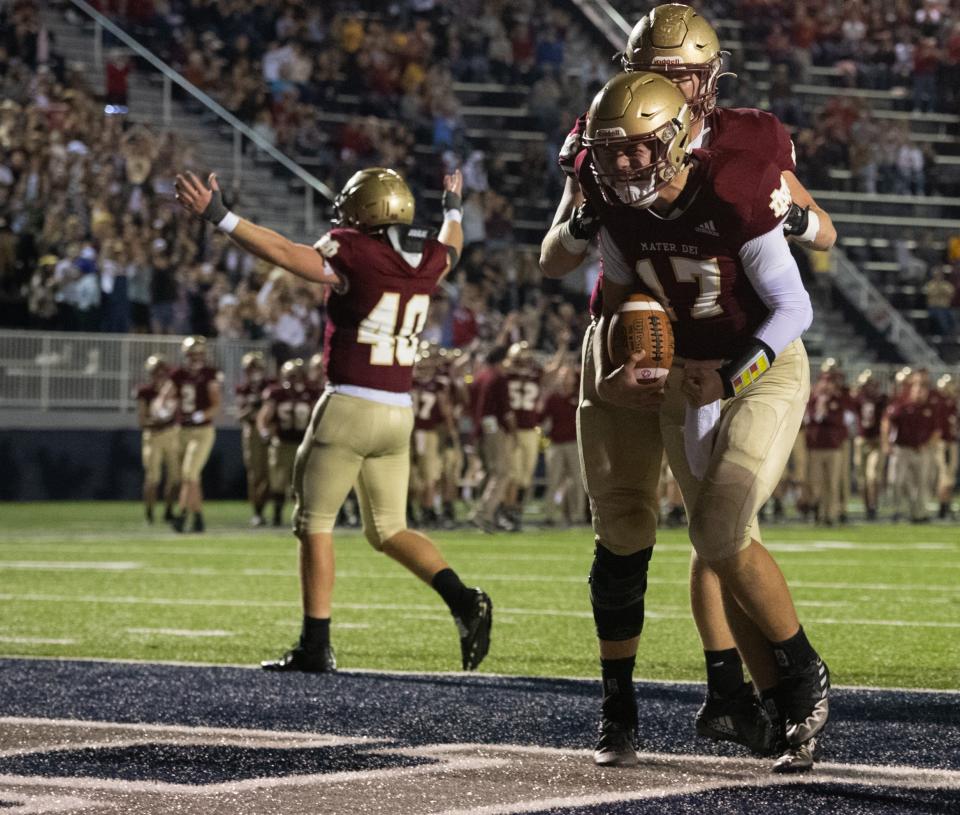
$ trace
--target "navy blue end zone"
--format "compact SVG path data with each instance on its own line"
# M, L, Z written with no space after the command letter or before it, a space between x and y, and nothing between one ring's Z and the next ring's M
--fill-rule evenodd
M234 667L190 667L173 665L0 659L0 717L12 717L331 734L341 737L377 739L377 744L391 749L443 744L522 745L582 750L593 746L600 690L596 683L572 680L450 675L401 675L343 672L332 675L281 675ZM388 754L361 746L339 746L276 750L148 744L121 748L75 750L0 757L0 776L63 776L197 784L242 781L258 774L342 773L429 765L431 758ZM949 693L837 689L833 696L832 718L820 758L825 763L960 770L960 695ZM577 815L632 813L811 811L819 814L960 812L960 789L928 789L861 784L851 781L706 790L695 794L549 809ZM737 747L696 739L692 721L704 693L702 686L644 682L638 686L640 747L643 752L696 756L744 756Z

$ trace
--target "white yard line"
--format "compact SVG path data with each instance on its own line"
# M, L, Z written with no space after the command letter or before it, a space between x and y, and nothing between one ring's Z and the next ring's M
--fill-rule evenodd
M220 630L202 630L167 628L143 628L132 627L124 629L128 634L149 635L193 638L218 638L235 636L235 632Z
M0 635L0 643L23 644L63 645L76 645L77 639L65 638L34 637Z

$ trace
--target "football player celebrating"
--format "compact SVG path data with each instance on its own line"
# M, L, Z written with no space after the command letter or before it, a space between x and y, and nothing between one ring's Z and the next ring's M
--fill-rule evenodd
M662 73L684 93L690 107L690 141L686 148L737 149L754 151L758 161L770 161L781 170L786 180L785 200L793 199L783 228L802 244L818 249L830 248L837 237L829 217L796 179L792 143L782 125L772 115L753 109L717 108L717 83L722 71L722 52L714 29L688 5L659 5L637 23L630 35L621 59L624 70ZM601 271L590 303L594 321L585 334L578 428L583 470L599 553L630 553L653 546L659 509L657 489L662 447L659 420L654 410L639 412L603 402L595 394L592 344L601 309L604 275ZM740 658L724 615L719 583L712 571L694 554L691 565L691 607L704 650L707 673L707 698L697 715L696 728L700 735L739 742L760 753L768 749L769 731L749 685L744 680ZM578 180L576 163L587 114L578 119L558 158L568 178L552 227L542 242L540 264L546 277L561 277L579 266L600 226L599 213L620 218L619 209L611 208L600 198L586 202ZM635 648L606 640L601 633L600 646L604 686L628 687ZM632 749L618 750L615 745L626 743L614 732L609 739L602 734L596 757L603 764L634 760ZM715 220L708 217L694 229L708 236L717 231Z
M213 420L220 410L222 373L208 364L206 339L200 335L184 338L182 345L183 365L173 371L161 394L162 399L172 397L176 400L180 428L181 470L181 484L178 505L179 511L170 522L177 533L185 531L188 511L193 515L192 531L200 533L205 529L202 508L201 475L212 450L215 439Z
M166 505L164 520L171 521L173 517L173 505L176 499L179 471L179 438L175 404L158 398L170 374L170 367L162 355L154 354L146 360L144 368L150 381L139 386L135 392L138 408L138 420L142 433L142 461L144 472L143 496L146 520L151 525L154 521L154 508L162 476L166 479L165 495Z
M263 403L256 418L257 431L262 441L268 446L269 488L273 503L273 527L281 527L283 508L287 494L291 488L294 462L298 447L308 426L313 408L320 396L320 391L315 389L308 381L303 360L295 359L286 361L281 367L279 381L267 387L263 393Z
M329 286L325 348L327 384L297 454L294 471L296 506L294 529L299 542L304 616L300 643L278 660L262 663L265 670L323 672L335 670L330 630L334 570L333 527L337 513L352 485L356 483L367 540L435 589L449 607L459 628L462 668L475 670L488 652L493 613L490 598L481 590L465 586L428 537L407 528L405 516L413 413L410 392L419 335L425 325L432 291L455 264L462 249L461 204L462 177L458 171L444 178L444 223L436 240L426 230L413 228L414 197L399 174L386 168L370 168L352 175L334 202L337 226L311 246L295 243L275 232L252 223L225 209L214 173L206 186L191 173L176 177L177 198L187 211L216 225L244 249L307 280Z
M248 498L253 510L250 526L259 527L265 524L263 513L269 487L267 453L267 446L256 427L257 416L261 407L263 390L270 385L265 376L266 366L263 353L255 351L244 354L241 363L244 379L236 388L237 417L241 423L243 459L247 477Z
M829 673L801 627L782 572L760 541L756 515L780 478L801 423L810 388L809 365L800 337L812 321L812 308L782 230L790 206L790 193L777 165L744 151L688 151L693 115L685 96L669 81L653 73L625 73L608 82L592 102L583 138L587 149L577 159L578 178L588 201L596 201L603 214L599 238L605 273L602 320L594 336L595 387L599 398L626 407L646 407L663 399L659 412L661 436L688 511L690 537L698 557L719 580L737 642L768 710L776 717L788 749L773 767L777 772L810 769L817 738L829 716ZM605 337L607 325L631 292L638 288L659 301L673 322L677 356L666 380L651 384L637 381L638 354L613 371ZM599 548L591 582L599 626L616 635L605 638L635 646L642 620L643 589L650 548L615 555ZM629 587L623 579L634 572L643 578Z

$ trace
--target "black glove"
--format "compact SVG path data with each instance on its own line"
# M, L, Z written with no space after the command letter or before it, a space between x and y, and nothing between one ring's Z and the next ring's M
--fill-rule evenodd
M786 236L795 235L802 235L806 232L809 225L809 207L802 208L793 202L790 207L783 225L783 231Z
M588 202L584 201L575 209L568 222L571 237L578 240L592 240L598 233L602 225L599 217Z
M443 190L441 202L444 213L445 212L452 210L462 211L462 198L460 195L449 190Z
M218 225L228 213L229 211L223 201L221 190L217 189L213 189L211 199L202 214L202 218L215 225Z

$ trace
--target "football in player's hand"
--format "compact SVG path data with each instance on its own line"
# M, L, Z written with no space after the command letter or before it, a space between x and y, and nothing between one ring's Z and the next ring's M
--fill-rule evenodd
M636 368L637 381L652 381L667 375L674 357L674 339L671 324L661 304L653 297L643 294L633 294L622 304L610 323L607 339L608 354L615 368L622 365L630 354L644 353L645 357Z

